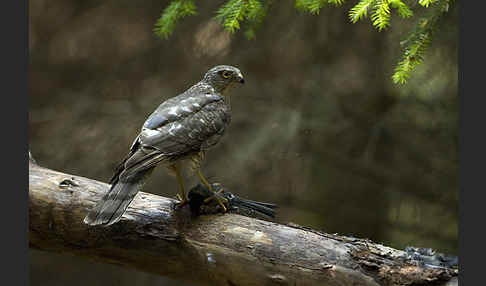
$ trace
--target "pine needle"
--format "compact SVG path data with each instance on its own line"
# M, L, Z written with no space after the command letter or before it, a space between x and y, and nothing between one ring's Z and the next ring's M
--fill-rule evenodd
M153 31L156 35L166 39L173 33L175 26L179 20L187 16L196 14L196 6L192 0L174 0L164 9L162 13L160 18L156 21L155 27Z

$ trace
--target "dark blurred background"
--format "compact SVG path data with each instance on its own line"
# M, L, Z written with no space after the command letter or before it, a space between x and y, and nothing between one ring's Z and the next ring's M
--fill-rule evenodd
M199 80L208 69L217 64L231 64L240 68L246 79L246 85L232 93L233 120L221 143L207 154L202 170L210 179L223 183L229 190L250 199L277 203L280 207L277 220L283 223L292 222L327 232L367 238L400 249L409 245L433 248L441 252L457 255L458 165L457 149L458 139L457 58L458 39L456 6L448 13L427 54L425 64L419 67L405 87L395 86L391 80L394 66L401 54L399 43L415 22L394 19L390 30L378 32L368 20L355 24L349 22L347 12L353 3L338 8L325 7L319 16L297 13L293 1L278 1L254 40L246 40L242 34L230 35L211 19L223 1L198 2L199 14L183 20L169 40L162 40L152 34L153 25L169 1L154 1L30 0L30 52L29 145L34 157L42 166L107 182L116 166L125 155L148 115L163 101L181 92ZM67 255L30 251L31 285L183 285L170 279ZM155 170L144 191L172 197L177 193L176 181L162 168Z

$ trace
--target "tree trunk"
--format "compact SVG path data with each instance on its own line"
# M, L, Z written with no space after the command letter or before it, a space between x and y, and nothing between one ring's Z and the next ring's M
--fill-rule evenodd
M457 285L458 271L456 267L427 265L429 260L412 260L408 252L394 249L366 240L322 233L294 225L284 225L233 214L194 216L187 207L174 210L174 200L142 192L138 193L119 222L109 227L90 227L82 222L87 212L109 188L109 184L77 176L66 174L40 167L32 159L29 164L29 246L39 250L69 253L167 276L200 285Z

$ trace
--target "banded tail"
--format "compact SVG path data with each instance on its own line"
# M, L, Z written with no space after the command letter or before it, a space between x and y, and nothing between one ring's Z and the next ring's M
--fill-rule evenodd
M163 158L162 154L155 148L141 146L138 135L132 144L129 154L125 158L118 166L113 176L110 181L111 186L110 189L104 196L90 211L84 219L84 223L94 226L99 225L108 226L119 221L125 211L130 203L143 186L147 177L148 177L156 166Z
M141 189L143 187L146 176L151 173L152 169L150 169L142 172L123 182L117 179L115 179L109 191L104 196L88 214L84 219L84 223L94 226L99 225L108 226L119 221L130 203Z

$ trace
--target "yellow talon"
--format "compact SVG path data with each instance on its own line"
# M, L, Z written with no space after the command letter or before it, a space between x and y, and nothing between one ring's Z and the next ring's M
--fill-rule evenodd
M207 203L213 199L215 197L209 197L205 199L204 202L205 203ZM218 194L224 191L222 190L224 189L221 189L216 192L212 192Z
M227 212L227 209L224 203L225 200L226 204L228 202L226 198L222 198L218 196L214 195L210 197L209 197L204 200L205 205L206 204L211 201L211 200L216 199L219 205L222 207L223 211L223 212ZM222 189L220 190L214 193L214 194L218 194L222 192L224 190Z
M225 203L223 203L218 199L219 206L220 205L223 209L224 214L226 211L227 213L227 209L224 204Z
M203 183L209 190L211 193L218 194L224 191L221 189L216 192L214 192L212 187L211 185L206 179L201 172L200 169L197 169L197 173L199 177ZM226 202L228 201L224 198L221 198L217 196L212 196L210 197L205 199L204 202L204 203L208 203L210 201L215 198L218 202L218 204L222 207L223 211L223 212L227 212L227 209L222 200L225 200Z

